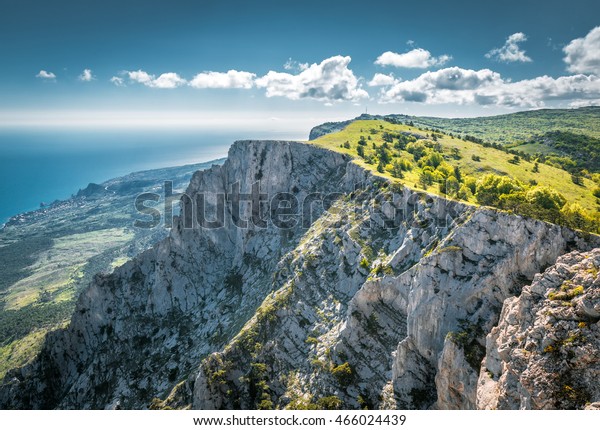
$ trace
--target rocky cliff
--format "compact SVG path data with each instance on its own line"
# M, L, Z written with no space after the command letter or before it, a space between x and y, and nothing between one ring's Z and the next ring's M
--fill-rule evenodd
M498 386L500 358L494 359L493 341L486 337L498 323L504 300L521 295L521 289L568 251L587 251L600 244L595 236L581 236L568 229L488 209L475 207L410 190L372 175L341 154L295 142L240 141L233 145L225 164L195 174L183 198L182 217L177 219L169 237L109 275L98 276L80 297L69 327L49 335L40 356L29 366L9 372L0 389L1 408L140 408L149 407L244 408L364 407L373 408L471 408L502 403L478 400L477 392L484 384ZM487 362L495 361L492 381L483 381L480 366L485 355Z
M587 253L574 252L560 257L556 263L542 274L536 275L533 284L524 288L520 296L507 299L502 310L500 322L487 337L485 357L479 379L477 406L484 409L563 409L596 408L600 399L600 388L597 383L600 373L600 332L598 326L600 319L600 248Z

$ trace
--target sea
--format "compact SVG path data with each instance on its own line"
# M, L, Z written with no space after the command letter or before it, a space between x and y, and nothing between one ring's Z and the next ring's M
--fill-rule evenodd
M82 130L78 129L5 129L0 129L0 226L12 216L39 208L41 204L47 204L57 200L66 199L92 182L96 183L137 171L204 162L225 157L231 144L236 140L248 139L306 140L307 135L297 132L262 132L241 130L229 130L221 132L194 129L188 130L155 129L151 130L123 129Z

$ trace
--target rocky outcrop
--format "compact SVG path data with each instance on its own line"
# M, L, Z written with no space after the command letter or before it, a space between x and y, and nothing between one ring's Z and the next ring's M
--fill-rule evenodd
M373 175L343 155L297 142L244 141L233 144L226 164L195 174L182 201L182 216L177 219L169 237L108 276L98 276L80 298L69 328L50 334L41 355L30 366L10 372L0 389L0 406L18 408L139 408L153 406L208 408L337 407L462 409L474 407L481 361L485 353L485 336L497 325L503 303L564 254L574 249L588 250L599 244L596 236L584 237L558 226L416 192ZM219 219L220 208L224 208L223 225L208 227Z
M206 359L196 380L193 408L212 408L296 407L311 405L335 395L345 407L474 409L479 366L484 355L485 334L496 324L503 300L520 292L522 286L571 247L588 246L571 231L537 221L449 202L403 190L395 204L396 211L411 214L396 230L386 232L365 212L353 210L354 220L344 220L343 211L317 225L314 233L308 232L304 244L292 252L287 276L281 280L282 288L277 292L286 298L263 303L264 313L250 322L238 337L223 350ZM372 256L368 267L362 264L368 255ZM281 380L281 374L293 381L293 392L288 379ZM256 365L262 367L261 375L255 374ZM349 377L339 377L344 368Z
M536 276L532 284L524 288L520 296L508 298L505 302L499 323L487 337L486 354L479 380L477 406L484 409L577 409L586 408L595 409L600 399L600 388L597 382L600 375L600 330L598 324L600 320L600 248L587 253L575 252L560 257L556 263L542 274Z

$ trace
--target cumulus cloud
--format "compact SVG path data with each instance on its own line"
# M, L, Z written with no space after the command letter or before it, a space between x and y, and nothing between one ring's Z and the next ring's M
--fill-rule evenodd
M149 86L156 88L167 89L172 89L186 84L188 82L182 78L176 73L168 72L170 73L165 73L161 74L158 78L154 79Z
M380 102L419 102L427 104L443 104L447 103L460 104L489 105L512 107L543 107L546 102L553 101L578 102L582 105L587 101L591 102L600 98L600 79L594 76L589 76L581 74L556 78L544 76L513 82L507 79L503 79L500 74L488 69L472 70L453 67L431 72L427 72L412 80L398 82L388 89L381 92L380 97Z
M46 79L56 79L56 75L54 73L46 71L47 70L40 70L40 71L36 76L37 78Z
M371 80L366 84L371 87L382 86L389 86L399 82L393 75L388 75L380 73L376 73Z
M197 74L189 83L190 86L200 89L209 88L219 88L223 89L230 88L235 88L248 89L252 88L254 84L255 74L243 71L229 70L227 73L210 71Z
M589 73L600 74L600 25L591 30L585 37L576 39L570 42L563 50L566 55L564 60L567 64L567 70L576 73Z
M495 48L486 53L484 57L503 62L530 62L533 60L526 55L525 51L519 47L519 43L525 42L527 40L527 36L522 31L509 36L503 46L499 48Z
M87 69L87 68L83 70L83 72L79 75L78 79L83 82L89 82L93 80L94 78L91 69Z
M421 48L415 48L413 50L400 54L389 51L383 53L376 59L375 64L383 66L390 66L406 68L426 68L443 65L452 59L452 57L448 55L442 55L438 57L433 57L429 51Z
M298 74L294 74L271 71L254 81L259 88L266 88L266 97L284 97L294 100L309 98L327 102L342 101L356 101L362 98L368 98L367 92L362 89L356 76L348 67L352 57L346 56L334 56L324 60L319 64L312 64Z
M176 73L170 72L161 74L157 77L142 70L135 71L124 71L122 74L128 78L131 83L139 83L152 88L167 89L172 89L187 84L186 80L182 78ZM113 77L110 81L119 86L124 85L124 79L117 77Z

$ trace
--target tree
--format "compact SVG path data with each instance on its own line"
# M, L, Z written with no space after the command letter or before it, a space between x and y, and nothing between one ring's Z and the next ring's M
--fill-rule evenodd
M464 180L464 184L468 187L471 193L474 194L476 193L477 181L475 178L471 177L466 177Z
M452 176L450 176L446 181L446 191L448 195L457 195L460 187L460 184L458 179Z
M477 183L477 190L475 195L477 202L483 205L495 206L499 206L500 202L500 197L503 195L507 195L522 190L522 186L516 181L504 176L500 176L492 174L488 174Z
M388 132L384 132L382 135L382 139L386 142L392 143L393 141L393 135Z
M537 161L534 164L534 166L532 170L533 173L538 173L539 171L539 165Z
M566 204L566 199L562 195L552 188L544 186L536 186L528 191L526 194L527 201L543 209L550 210L560 210Z
M598 227L592 218L578 203L573 203L564 206L561 211L561 216L562 214L564 224L569 228L587 231L598 231Z
M391 160L391 156L388 150L387 150L382 146L381 146L377 148L377 154L380 161L384 164L388 164Z
M422 185L424 189L427 189L427 187L433 184L434 180L434 176L432 171L430 170L426 170L424 169L422 173L419 176L419 181L421 185Z
M454 169L454 176L458 182L463 182L462 179L462 173L459 166L455 166Z
M422 164L420 165L427 165L433 167L435 170L444 161L443 157L440 153L436 152L433 152L428 155L422 158L421 162Z
M405 178L404 177L403 170L404 170L401 162L397 160L393 162L391 171L390 174L396 178L401 179Z
M414 157L415 161L417 161L425 155L427 151L427 149L423 143L416 141L414 142L409 142L406 147L407 152L411 153Z
M364 158L365 154L364 149L364 147L360 145L358 145L357 148L357 153L360 157Z
M361 135L359 138L358 144L364 146L368 143L367 142L364 136Z
M468 187L464 184L462 184L459 189L457 196L460 199L465 200L469 200L472 195L472 193L469 187Z

